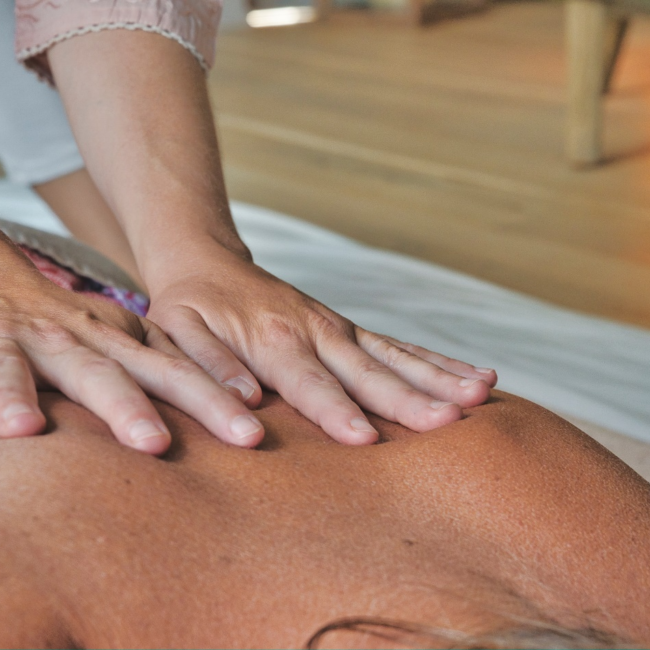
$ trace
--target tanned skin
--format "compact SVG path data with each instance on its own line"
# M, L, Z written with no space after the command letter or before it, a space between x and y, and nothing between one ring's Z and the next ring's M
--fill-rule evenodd
M173 436L172 449L161 459L119 445L101 420L57 393L40 393L40 404L49 422L46 435L0 442L0 647L300 647L320 627L342 616L388 617L479 635L531 620L578 629L597 628L638 645L650 642L650 485L598 444L566 422L529 402L497 392L488 404L466 410L464 419L420 435L371 416L381 435L380 443L366 448L339 445L276 396L266 395L257 414L268 433L259 449L245 450L222 444L189 417L166 404L156 403ZM377 639L332 634L327 644L377 647Z

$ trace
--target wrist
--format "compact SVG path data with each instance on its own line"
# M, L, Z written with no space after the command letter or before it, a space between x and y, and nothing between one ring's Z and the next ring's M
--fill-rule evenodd
M217 276L227 273L227 269L243 265L247 266L252 263L252 256L249 250L236 234L229 236L204 230L189 232L184 228L172 233L170 237L158 234L150 240L148 245L143 247L137 258L139 267L147 289L152 297L181 278L188 278L192 276L207 275Z

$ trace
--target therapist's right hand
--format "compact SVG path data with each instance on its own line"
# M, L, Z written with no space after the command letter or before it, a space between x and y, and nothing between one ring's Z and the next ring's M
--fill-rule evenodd
M220 385L174 345L158 326L116 305L62 289L47 279L0 233L0 267L3 271L0 286L0 438L24 437L41 433L47 424L38 404L37 390L55 389L91 411L107 423L114 435L121 443L150 454L163 454L170 445L171 435L147 395L169 403L193 417L224 442L243 447L253 447L263 439L263 427L245 406L238 390Z

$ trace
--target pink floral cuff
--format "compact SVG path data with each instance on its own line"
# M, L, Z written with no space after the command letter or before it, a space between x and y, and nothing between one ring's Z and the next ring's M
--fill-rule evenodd
M208 69L214 63L216 35L222 8L222 0L16 0L16 57L53 86L53 81L46 54L49 47L58 42L74 36L106 29L137 29L161 34L178 42L192 52L204 69Z

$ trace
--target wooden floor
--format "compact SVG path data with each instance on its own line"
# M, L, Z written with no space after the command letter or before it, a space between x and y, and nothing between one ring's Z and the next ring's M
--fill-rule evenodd
M635 17L606 108L606 164L586 172L570 169L563 156L564 108L563 8L559 2L498 4L485 13L424 28L338 17L325 23L222 34L211 86L224 153L228 187L232 198L266 206L332 229L371 244L420 257L579 310L650 327L650 19Z

